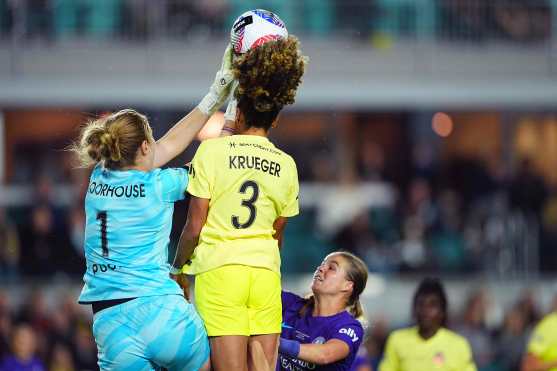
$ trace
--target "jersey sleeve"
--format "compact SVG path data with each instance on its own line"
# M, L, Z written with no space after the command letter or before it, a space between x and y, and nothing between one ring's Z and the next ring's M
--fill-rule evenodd
M288 191L288 197L286 202L279 216L286 217L291 217L299 214L299 183L297 170L295 162L292 159L291 172L291 176L290 187Z
M356 354L361 343L363 338L364 333L363 328L357 320L353 320L353 321L342 324L337 324L334 329L330 339L336 339L340 340L344 342L349 346L351 354Z
M290 292L284 291L281 292L282 309L283 313L288 310L291 309L298 310L303 304L304 299L297 295Z
M188 183L188 170L181 168L169 168L160 171L158 175L161 195L162 201L172 203L184 199L186 190Z
M383 358L379 366L379 371L399 371L399 362L398 355L396 351L396 345L395 347L396 338L393 333L388 337Z
M207 142L202 142L199 147L194 157L190 166L190 181L188 185L187 191L192 195L200 198L211 199L214 182L213 183L215 171L213 158L209 154Z
M537 356L541 356L546 353L548 349L551 345L550 340L545 333L544 328L544 323L543 321L537 325L534 330L532 334L528 344L527 351Z

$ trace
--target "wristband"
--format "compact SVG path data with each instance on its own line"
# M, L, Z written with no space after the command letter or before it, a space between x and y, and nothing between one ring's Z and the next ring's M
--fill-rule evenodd
M233 136L236 132L236 130L234 128L226 126L223 126L221 130L224 131L231 133Z
M296 358L299 356L301 343L295 340L290 340L282 338L280 338L279 351L279 352L283 354L291 357Z
M182 270L181 268L177 268L172 265L171 264L170 270L170 274L175 275L177 275L182 274Z

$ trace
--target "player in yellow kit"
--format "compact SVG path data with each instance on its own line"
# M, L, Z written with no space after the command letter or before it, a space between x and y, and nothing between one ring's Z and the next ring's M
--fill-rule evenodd
M465 338L449 330L445 327L447 319L447 299L441 282L436 279L425 279L420 284L414 296L413 305L413 313L417 322L417 326L394 331L388 338L384 356L378 371L476 371L476 367L473 362L469 344Z
M188 218L181 237L174 267L179 268L185 263L184 272L196 275L195 295L197 308L205 323L211 344L211 365L216 370L248 370L248 347L254 340L261 344L267 361L273 368L276 361L278 336L281 330L280 242L287 218L298 214L298 180L295 162L289 155L275 147L267 137L270 128L276 125L279 112L286 104L292 104L305 67L305 59L300 52L298 40L292 36L287 39L271 41L247 52L234 61L233 69L239 85L235 95L237 102L232 108L238 110L234 118L236 135L203 141L192 160L188 190L191 195Z
M539 324L535 328L533 332L527 348L527 353L523 360L522 367L522 371L557 371L557 311L554 311L543 318Z

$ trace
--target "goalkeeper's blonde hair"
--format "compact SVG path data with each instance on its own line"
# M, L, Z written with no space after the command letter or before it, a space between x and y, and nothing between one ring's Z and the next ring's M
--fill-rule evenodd
M125 109L114 113L88 122L82 130L79 140L71 146L71 150L75 152L78 156L81 166L86 167L97 164L102 161L105 167L112 169L118 169L129 166L135 165L137 151L142 142L146 140L150 142L154 141L152 131L146 116L143 115L132 109Z

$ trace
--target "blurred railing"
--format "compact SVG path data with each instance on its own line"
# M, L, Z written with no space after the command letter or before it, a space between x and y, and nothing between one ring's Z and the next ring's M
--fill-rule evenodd
M325 38L354 37L364 40L369 39L381 47L398 40L443 41L480 43L493 40L519 44L556 43L557 15L557 0L525 0L503 1L468 0L346 0L342 1L326 0L270 0L266 1L232 0L193 1L187 0L0 0L0 33L2 37L20 40L39 38L57 42L73 38L148 40L162 38L172 38L185 39L199 37L221 36L227 33L234 18L247 9L264 6L280 15L293 33Z

